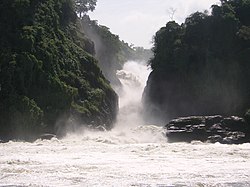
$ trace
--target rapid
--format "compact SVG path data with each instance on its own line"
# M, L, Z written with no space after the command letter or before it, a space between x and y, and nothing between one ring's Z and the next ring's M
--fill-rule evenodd
M63 139L52 138L51 140L43 140L39 139L32 143L16 141L12 141L0 144L0 186L105 186L158 187L191 186L224 186L241 187L250 186L250 144L235 145L211 144L198 142L186 143L168 143L161 127L152 125L145 125L141 115L141 97L148 76L150 71L145 64L130 61L125 64L123 70L116 72L123 86L123 90L118 93L120 97L120 109L116 125L112 131L108 131L98 132L86 129L79 129L77 133L70 133Z

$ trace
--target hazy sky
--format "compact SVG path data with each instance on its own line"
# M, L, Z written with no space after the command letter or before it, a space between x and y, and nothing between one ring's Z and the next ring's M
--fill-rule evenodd
M217 4L220 0L97 0L97 5L96 10L92 13L90 13L90 17L95 20L98 20L99 24L109 27L111 31L115 34L119 35L121 39L127 42L136 46L142 46L146 48L150 48L152 44L152 38L156 31L167 23L170 19L170 13L171 8L176 10L174 15L174 19L179 23L184 22L185 18L192 13L199 10L199 11L210 10L211 4Z

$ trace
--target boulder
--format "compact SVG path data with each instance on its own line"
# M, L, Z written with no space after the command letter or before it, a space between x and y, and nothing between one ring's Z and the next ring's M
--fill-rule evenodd
M40 135L40 139L43 140L51 140L52 138L56 138L56 135L55 134L51 134L47 133L48 134L44 134Z
M218 142L222 142L223 139L222 136L218 135L212 135L214 136L209 136L208 139L209 142L214 143Z
M194 116L178 118L171 121L165 126L166 132L167 137L169 142L190 142L194 140L205 142L209 142L213 143L217 142L225 144L238 144L248 142L250 142L250 128L243 118L233 116L225 118L221 116L218 115L214 116Z
M219 115L215 115L217 116L207 116L203 118L205 118L205 122L207 126L211 126L215 124L220 123L223 119L223 117Z

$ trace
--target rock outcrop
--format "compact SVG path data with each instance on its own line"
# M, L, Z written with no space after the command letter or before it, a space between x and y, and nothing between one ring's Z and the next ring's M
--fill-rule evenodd
M224 118L218 114L217 116L195 116L180 118L175 119L171 121L165 126L166 132L167 137L169 142L190 142L194 140L205 142L209 142L213 143L217 142L225 144L239 144L243 143L250 142L250 125L246 123L244 119L234 116Z
M154 37L153 52L153 56L149 63L152 69L144 92L143 103L144 103L145 117L149 117L149 123L156 123L181 116L195 116L199 115L204 116L219 114L225 116L243 116L250 107L250 65L249 61L250 57L250 22L245 20L250 20L250 2L249 0L244 1L230 0L217 5L212 6L210 15L199 12L195 12L185 19L185 23L181 24L171 21L157 31ZM226 10L230 7L230 15ZM156 119L154 122L153 117Z
M100 67L104 75L110 82L113 88L120 89L122 85L119 79L116 74L117 71L122 69L125 62L130 61L143 61L147 62L151 58L152 54L151 50L145 49L142 47L133 47L123 41L120 40L118 35L113 34L108 27L101 25L100 26L96 20L91 20L89 16L85 14L81 20L82 29L89 39L90 38L94 43L95 58L97 58L99 67Z
M51 140L52 138L56 138L56 135L54 134L42 134L41 136L40 134L40 139L43 140Z

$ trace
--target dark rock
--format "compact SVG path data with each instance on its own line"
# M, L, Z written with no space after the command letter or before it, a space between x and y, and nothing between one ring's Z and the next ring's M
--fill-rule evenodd
M249 110L245 113L244 118L247 123L250 124L250 109L247 109Z
M54 134L42 134L41 136L40 134L40 139L43 140L51 140L52 138L56 138L56 135Z
M209 136L208 138L208 142L213 143L220 142L221 143L223 139L220 135L212 135L214 136Z
M190 142L194 140L198 140L199 141L215 143L216 142L228 144L238 144L248 142L250 142L250 133L248 125L243 119L235 116L227 117L229 118L224 118L221 116L190 116L192 117L179 118L171 121L165 126L166 130L166 135L169 142Z
M197 140L204 141L207 134L205 127L205 118L200 116L192 116L190 117L180 118L172 120L166 127L167 129L167 136L170 142L183 141L187 142L191 142L193 140Z
M228 132L226 137L223 139L223 143L231 142L234 143L238 144L243 143L245 143L245 133L237 131L235 132Z
M175 124L173 125L178 126L182 127L180 126L194 125L198 125L204 123L205 123L205 118L200 116L190 116L192 117L188 117L178 118L171 121L171 124Z
M194 139L194 135L190 132L188 132L184 130L175 130L177 131L167 132L168 141L171 143L174 142L190 142Z
M244 119L242 118L241 118L234 116L230 116L232 117L224 118L222 121L223 124L228 128L234 131L241 130L243 129L246 130L247 126Z
M205 122L207 126L211 126L215 124L220 123L222 121L223 117L219 115L215 115L217 116L206 116L205 118Z
M223 128L221 123L218 123L213 125L209 128L211 132L224 132Z

